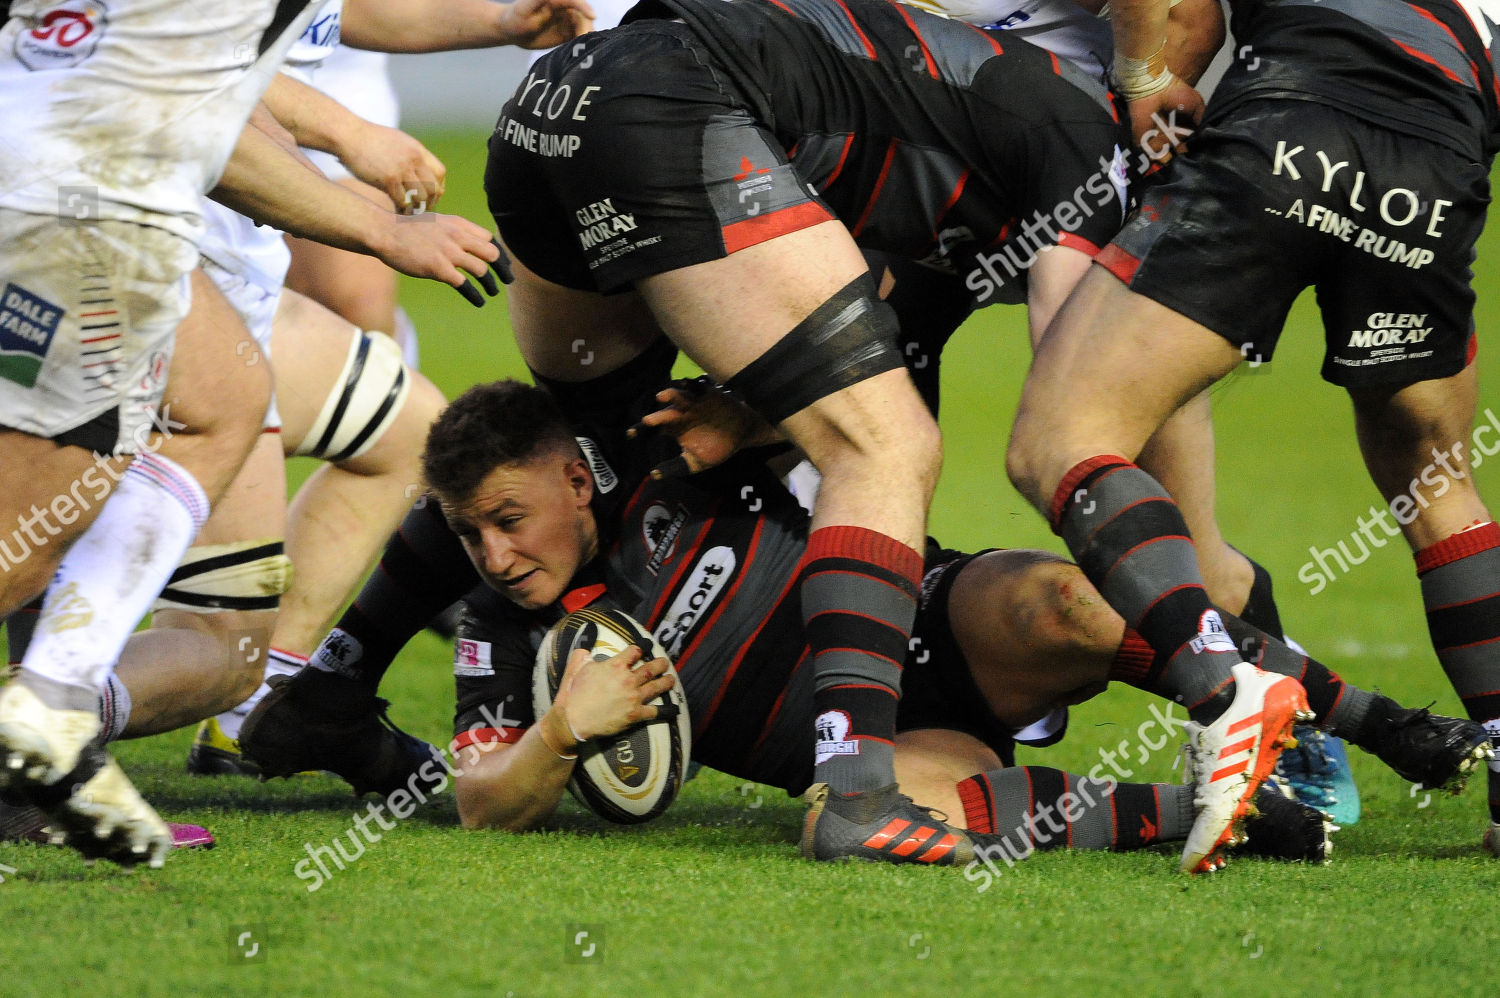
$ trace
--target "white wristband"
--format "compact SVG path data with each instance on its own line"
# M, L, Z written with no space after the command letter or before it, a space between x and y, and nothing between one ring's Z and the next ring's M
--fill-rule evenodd
M1165 63L1165 41L1156 52L1143 60L1117 54L1112 71L1112 76L1116 89L1129 102L1159 93L1168 88L1175 78Z

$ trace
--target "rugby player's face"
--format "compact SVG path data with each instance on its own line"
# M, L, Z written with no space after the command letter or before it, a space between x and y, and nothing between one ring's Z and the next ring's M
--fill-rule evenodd
M444 502L444 512L478 572L492 588L524 609L539 609L557 601L566 592L575 573L597 553L597 529L589 503L593 493L592 475L581 458L550 454L522 463L496 466L467 501L455 504Z

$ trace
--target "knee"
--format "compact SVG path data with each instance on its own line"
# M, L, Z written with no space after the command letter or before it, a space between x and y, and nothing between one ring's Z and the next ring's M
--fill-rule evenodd
M1122 621L1075 564L1038 551L1036 561L1028 571L1023 591L1018 602L1030 610L1020 618L1026 630L1022 637L1028 647L1067 653L1110 651L1118 645Z

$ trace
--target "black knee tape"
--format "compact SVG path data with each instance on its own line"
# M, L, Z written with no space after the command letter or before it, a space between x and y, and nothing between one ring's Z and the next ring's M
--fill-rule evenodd
M905 366L895 344L897 325L894 311L877 297L873 282L867 273L846 285L769 349L728 381L725 387L739 395L771 423L778 423L825 397L879 374Z

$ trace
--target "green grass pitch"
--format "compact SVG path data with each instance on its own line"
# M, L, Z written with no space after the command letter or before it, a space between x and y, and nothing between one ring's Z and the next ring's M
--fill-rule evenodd
M1493 995L1499 865L1482 854L1483 777L1458 800L1417 793L1370 757L1354 752L1365 818L1336 837L1335 863L1324 869L1239 860L1215 876L1193 880L1175 874L1176 853L1040 854L979 889L956 870L810 865L795 853L801 807L783 794L708 772L688 785L674 809L650 827L616 829L566 802L556 831L518 836L460 831L450 797L398 826L313 893L293 869L307 851L348 833L356 808L340 782L322 777L271 783L187 778L181 771L190 731L116 746L121 761L165 816L211 826L220 846L173 856L163 870L129 874L52 848L0 845L0 995L147 995L730 995L968 993L1255 995L1276 993ZM1298 577L1313 545L1331 549L1379 499L1362 471L1345 396L1316 378L1322 343L1314 310L1302 301L1273 364L1237 375L1216 390L1220 511L1227 535L1273 570L1289 631L1350 680L1448 713L1458 710L1429 645L1409 553L1392 542L1315 594ZM958 334L945 367L946 466L932 529L947 545L1059 546L1003 479L1003 448L1028 355L1021 310L989 309ZM451 396L479 378L521 374L500 300L477 312L445 288L409 282L404 299L421 333L424 370ZM1136 733L1151 717L1148 698L1118 686L1074 712L1070 737L1057 748L1023 752L1023 761L1088 770L1102 748L1126 740L1139 777L1175 780L1173 747L1152 752ZM401 657L385 686L396 722L437 743L449 735L453 684L445 647L424 634ZM1480 251L1481 412L1500 405L1500 370L1490 354L1500 317L1500 232L1491 231ZM445 208L482 221L482 134L425 135L451 169ZM1500 458L1476 472L1493 503L1500 494Z

